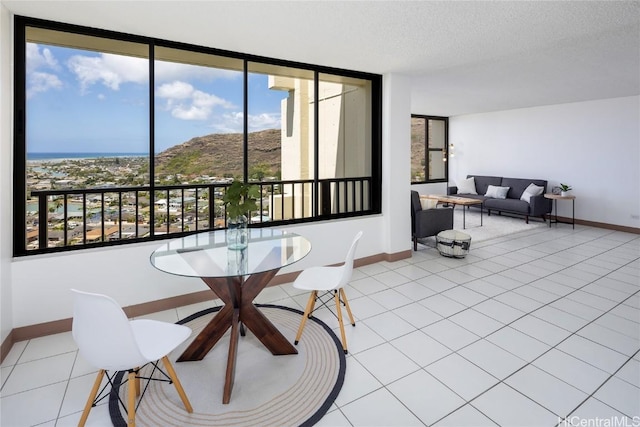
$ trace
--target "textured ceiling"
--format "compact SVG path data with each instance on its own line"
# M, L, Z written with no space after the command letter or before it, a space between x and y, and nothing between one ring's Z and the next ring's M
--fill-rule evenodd
M376 73L399 73L412 77L412 112L447 116L640 94L640 2L636 1L345 1L56 1L32 1L8 0L1 3L16 14L107 29L276 58Z

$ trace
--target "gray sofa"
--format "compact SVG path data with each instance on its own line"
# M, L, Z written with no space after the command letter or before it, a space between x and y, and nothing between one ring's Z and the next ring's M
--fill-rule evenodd
M552 209L552 201L543 196L547 189L547 180L498 177L494 176L467 175L467 178L474 177L477 195L458 193L458 187L448 187L448 194L453 195L458 194L462 197L472 198L484 201L482 206L490 215L492 211L501 213L503 212L511 214L524 215L527 224L530 216L535 216L540 217L545 221L545 215L550 214ZM504 187L509 187L507 195L505 199L501 199L485 196L489 185ZM531 183L544 187L543 194L531 197L529 202L520 199L525 190Z

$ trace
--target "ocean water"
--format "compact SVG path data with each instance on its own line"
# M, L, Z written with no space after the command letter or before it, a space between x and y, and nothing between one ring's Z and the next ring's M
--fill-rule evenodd
M148 153L117 153L99 152L91 153L87 152L83 153L59 152L39 152L33 153L29 152L27 155L27 161L53 160L68 159L106 158L123 157L143 157L148 156Z

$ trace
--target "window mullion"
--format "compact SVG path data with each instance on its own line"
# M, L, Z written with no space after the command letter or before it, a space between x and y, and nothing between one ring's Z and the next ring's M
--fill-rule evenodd
M149 232L151 237L153 237L155 232L155 152L155 93L154 89L155 85L155 45L152 41L149 45L149 131L149 172L150 176L149 185L150 189L149 194L149 203L150 208L149 213Z
M425 125L425 176L425 180L427 183L430 179L430 164L429 160L430 156L429 135L430 137L429 130L429 119L425 118L424 117Z
M248 182L249 178L248 169L248 118L249 114L248 107L248 67L248 60L244 59L243 64L243 105L244 103L243 110L243 182Z
M314 72L314 112L313 110L314 118L314 129L313 133L314 139L313 143L314 151L314 182L313 186L314 190L313 209L314 209L313 213L314 217L319 217L319 201L321 193L319 185L319 125L318 127L319 119L319 73L316 69Z

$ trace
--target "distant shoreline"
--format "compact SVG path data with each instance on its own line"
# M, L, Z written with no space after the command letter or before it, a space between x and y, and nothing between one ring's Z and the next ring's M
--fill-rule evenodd
M91 159L104 158L127 157L147 157L149 153L124 153L118 152L114 153L100 152L93 153L87 152L83 153L63 152L37 152L33 153L27 153L27 161L61 160L72 159Z

